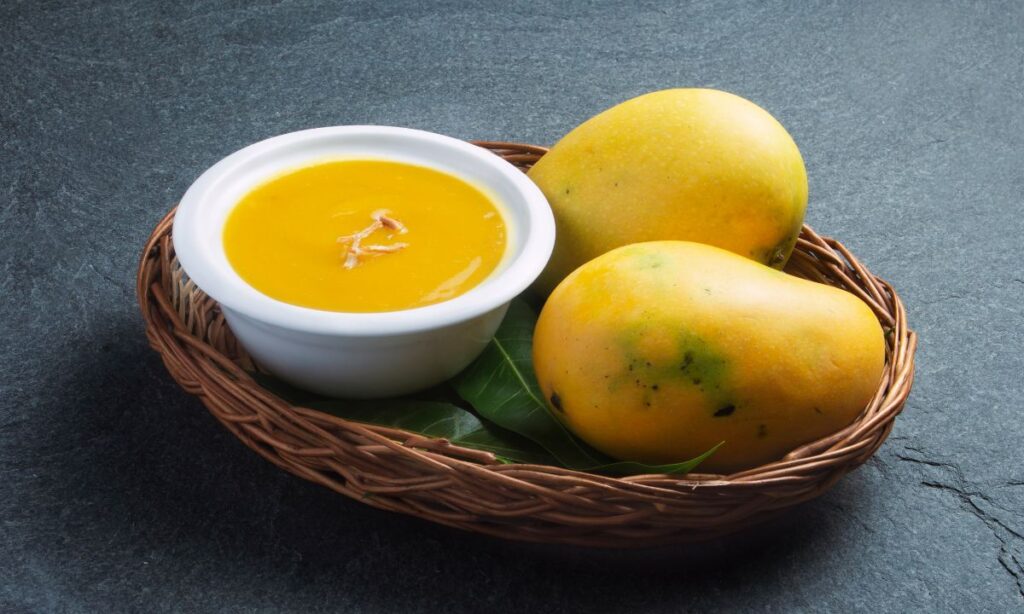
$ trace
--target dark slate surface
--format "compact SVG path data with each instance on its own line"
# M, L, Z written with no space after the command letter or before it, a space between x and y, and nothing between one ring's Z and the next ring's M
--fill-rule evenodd
M1024 425L1021 420L1024 274L1019 266L1024 196L1024 9L1020 3L699 3L521 3L498 10L416 2L317 2L75 3L75 7L25 0L0 4L0 606L1 611L579 611L606 609L621 611L1011 611L1024 609ZM144 341L132 291L137 253L152 226L198 174L221 157L255 140L300 128L345 123L395 123L459 136L549 143L593 113L638 93L678 85L714 86L744 95L769 109L789 128L805 155L811 183L810 224L838 237L901 290L922 340L916 389L890 440L872 461L822 498L758 533L699 547L623 554L515 545L469 535L362 506L278 471L231 438L194 399L176 388Z

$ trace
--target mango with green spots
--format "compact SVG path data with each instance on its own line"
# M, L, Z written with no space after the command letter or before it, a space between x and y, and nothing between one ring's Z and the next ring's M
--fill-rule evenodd
M766 111L749 100L722 91L690 88L658 91L631 99L594 116L564 136L529 172L530 177L542 190L556 215L557 237L552 258L534 288L545 295L576 267L614 248L631 243L658 240L687 240L715 245L779 269L785 265L802 225L807 201L807 177L801 154L787 130Z
M830 434L851 423L873 397L884 367L884 334L870 307L850 293L789 275L719 248L691 242L661 241L629 245L610 251L574 271L550 295L541 313L534 335L533 356L538 380L553 413L574 433L597 449L619 459L665 464L691 458L724 441L716 453L702 464L701 471L733 472L779 459L794 448Z

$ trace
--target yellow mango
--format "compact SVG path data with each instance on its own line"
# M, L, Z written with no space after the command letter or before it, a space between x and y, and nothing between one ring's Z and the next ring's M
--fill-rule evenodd
M540 386L555 416L584 441L618 459L667 464L692 458L723 441L722 447L700 467L703 472L733 472L778 459L794 448L830 434L850 424L865 407L877 389L884 366L884 336L879 322L867 304L848 292L791 276L719 248L690 242L664 241L630 245L610 251L574 271L550 295L538 320L533 343L533 359Z
M706 89L670 89L640 96L608 109L569 132L528 173L549 200L556 218L557 236L553 256L535 287L545 295L572 270L599 255L625 244L657 240L688 240L714 245L779 269L785 265L801 228L807 201L807 178L800 152L785 128L763 109L746 99L721 91Z

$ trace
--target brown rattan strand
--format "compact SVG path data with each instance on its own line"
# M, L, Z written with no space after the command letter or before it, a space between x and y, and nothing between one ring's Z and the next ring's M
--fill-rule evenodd
M138 274L137 292L151 346L159 352L172 377L187 391L198 396L213 415L250 448L286 471L378 508L409 514L451 526L510 539L607 547L638 547L706 539L745 528L823 493L843 475L865 462L886 439L912 388L916 336L907 326L905 309L891 285L870 273L842 244L804 227L787 271L794 275L839 287L858 296L871 307L887 332L887 362L878 392L854 423L834 435L798 448L779 461L728 476L695 473L682 478L665 475L645 475L615 478L548 466L501 464L491 454L392 428L357 423L291 405L261 387L246 373L255 367L236 342L216 304L186 277L175 258L171 239L173 210L157 225L142 254ZM525 171L548 150L543 147L502 142L477 142Z

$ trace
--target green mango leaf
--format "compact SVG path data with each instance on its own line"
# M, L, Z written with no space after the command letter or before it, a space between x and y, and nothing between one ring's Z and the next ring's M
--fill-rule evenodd
M578 441L549 413L534 375L532 360L532 337L536 316L524 301L517 299L511 305L494 338L478 359L451 381L458 394L473 406L482 417L539 444L566 467L577 469L607 464L607 460Z
M533 464L555 464L555 459L527 439L484 422L471 412L445 399L449 396L443 388L432 389L416 396L424 398L404 397L374 400L349 400L324 397L297 389L272 376L262 373L250 373L259 384L290 403L353 421L402 429L430 437L443 438L459 446L491 452L505 462L515 462Z
M699 456L684 462L660 465L651 465L630 461L619 461L600 466L589 468L588 471L616 476L621 476L643 474L665 474L682 475L690 472L715 452L725 442L720 442Z
M693 460L666 465L651 465L627 461L616 461L595 450L575 437L550 413L534 374L532 359L532 337L537 315L522 299L515 299L494 338L479 358L451 381L455 391L485 419L509 431L519 434L540 445L561 464L567 468L617 475L652 473L682 474L689 472L716 450L718 445Z

